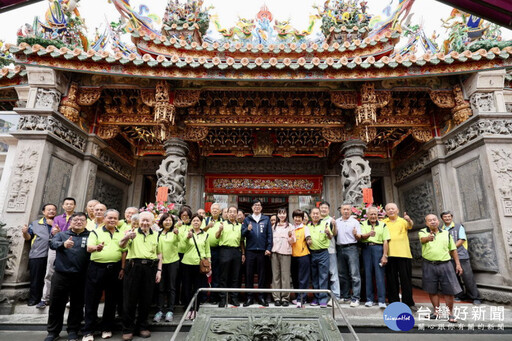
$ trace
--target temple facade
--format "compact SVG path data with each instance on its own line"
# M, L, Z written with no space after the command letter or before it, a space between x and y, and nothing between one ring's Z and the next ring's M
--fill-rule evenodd
M194 210L216 201L248 210L253 197L261 198L267 213L281 207L309 209L322 200L330 201L333 210L343 202L362 204L364 188L372 188L375 204L394 202L416 222L409 236L415 263L414 278L419 284L421 247L416 233L424 224L424 215L450 209L455 219L466 227L473 269L484 299L500 302L512 302L512 90L508 70L512 65L512 47L417 54L394 52L401 35L396 23L412 1L405 1L405 7L397 10L396 18L370 31L367 18L348 25L319 13L325 38L307 41L308 31L292 30L287 24L274 19L266 7L251 21L243 21L233 29L216 25L221 38L213 40L204 33L205 9L196 3L195 19L184 19L179 11L188 9L171 1L161 31L150 30L142 19L130 23L133 50L117 41L117 50L61 46L23 39L8 49L16 67L0 71L0 106L4 127L1 133L3 170L0 185L0 210L10 243L2 294L14 299L26 295L28 248L22 237L21 227L38 217L43 203L61 204L63 197L75 197L78 209L94 198L117 210L153 202L158 187L168 187L168 202L190 205ZM265 41L256 28L267 23L273 26ZM119 6L122 15L131 9ZM365 8L356 9L366 16Z

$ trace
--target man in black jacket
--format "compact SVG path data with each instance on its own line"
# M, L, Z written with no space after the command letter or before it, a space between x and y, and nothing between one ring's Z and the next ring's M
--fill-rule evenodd
M84 300L84 291L86 274L90 255L87 251L87 239L90 233L85 228L87 222L85 213L79 212L74 214L69 218L70 222L69 229L59 233L52 238L50 242L50 248L56 250L55 271L52 279L50 299L50 306L47 327L48 334L44 341L52 341L58 338L60 332L63 326L63 321L66 304L69 298L70 306L67 324L68 340L78 340L78 331L83 318Z
M272 247L272 230L269 217L262 214L262 205L260 200L254 200L252 207L253 214L246 217L242 225L242 236L246 241L246 288L254 288L254 273L258 272L258 288L264 288L265 278L265 256L270 256ZM254 301L253 295L249 292L247 301L244 304L245 307L252 305ZM258 303L264 306L268 306L263 294L258 294Z

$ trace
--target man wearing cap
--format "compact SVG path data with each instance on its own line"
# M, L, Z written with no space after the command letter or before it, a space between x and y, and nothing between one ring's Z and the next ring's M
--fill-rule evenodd
M439 221L436 215L430 214L425 217L427 228L420 230L418 234L422 247L422 275L423 289L428 293L435 312L431 315L431 319L439 319L440 298L440 294L444 295L445 300L449 311L449 317L448 322L453 323L457 323L453 310L454 296L460 292L461 288L456 277L456 273L461 275L463 271L460 264L455 243L451 234L447 231L439 230ZM453 258L455 265L455 271L449 260Z
M457 224L453 222L453 214L449 211L445 211L440 214L443 224L444 222L442 229L448 231L452 236L455 242L460 263L463 270L462 277L466 291L466 295L472 300L474 305L481 305L481 299L474 277L470 262L467 239L464 226L461 224ZM451 264L455 267L453 259ZM460 296L462 296L464 292L462 290ZM459 278L459 284L461 284L460 277Z
M242 236L246 241L246 288L254 288L254 274L258 272L258 288L264 288L265 278L265 256L270 256L273 243L272 234L272 230L269 217L262 214L262 204L260 200L256 199L253 203L252 208L253 213L246 218L242 224ZM248 293L248 300L244 303L244 307L252 305L254 301L252 293ZM268 306L268 303L264 300L264 295L260 293L258 296L258 303L264 306Z
M92 231L89 236L87 246L87 250L91 255L90 262L87 275L85 293L85 324L83 330L84 337L81 341L94 341L93 334L96 330L97 311L103 291L105 291L105 303L100 328L103 339L112 337L112 331L114 327L116 304L119 300L120 290L124 273L124 269L121 263L123 252L126 251L119 246L120 240L124 237L124 233L117 228L119 215L118 210L110 209L105 212L105 225Z

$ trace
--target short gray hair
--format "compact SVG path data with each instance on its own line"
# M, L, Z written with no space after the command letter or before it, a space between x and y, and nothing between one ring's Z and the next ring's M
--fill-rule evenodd
M138 213L133 215L132 215L131 219L132 223L133 221L137 221L138 223L139 219L139 215Z
M107 213L111 213L113 212L117 214L119 220L120 215L119 211L118 211L115 209L109 209L105 211L104 216L105 217L109 214Z
M138 212L140 210L136 207L132 206L131 207L127 207L125 210L125 212L129 210L134 210Z

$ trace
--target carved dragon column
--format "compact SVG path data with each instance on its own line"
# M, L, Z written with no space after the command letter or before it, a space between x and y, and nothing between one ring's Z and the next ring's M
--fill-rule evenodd
M349 140L343 144L342 151L344 158L341 162L342 170L343 202L355 205L362 204L363 199L362 188L367 188L371 187L371 169L368 161L363 158L366 147L366 143L361 140Z
M166 156L156 173L158 178L157 187L168 187L168 202L174 203L178 209L185 203L186 185L187 170L188 166L187 158L187 154L189 150L187 142L179 138L172 137L165 141L164 145L166 152Z

